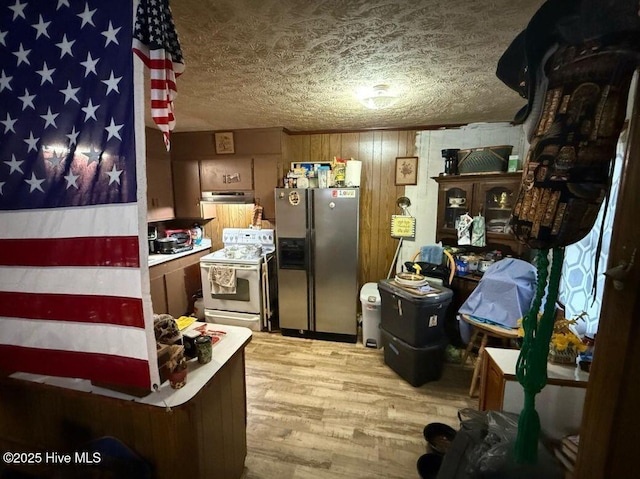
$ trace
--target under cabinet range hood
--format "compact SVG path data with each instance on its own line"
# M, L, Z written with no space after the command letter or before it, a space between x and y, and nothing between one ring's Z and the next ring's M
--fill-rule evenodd
M224 204L249 204L254 203L254 191L206 191L202 192L201 201L206 202Z

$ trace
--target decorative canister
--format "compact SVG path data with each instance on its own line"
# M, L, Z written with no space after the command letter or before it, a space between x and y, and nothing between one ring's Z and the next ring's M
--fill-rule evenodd
M200 245L202 241L203 233L202 227L199 224L195 223L190 230L190 234L192 239L193 244L198 245Z
M576 364L576 359L578 355L578 350L571 345L567 346L566 348L561 350L557 348L551 344L549 350L548 357L548 361L552 363L559 364Z
M187 374L188 370L185 368L169 373L169 377L170 387L174 389L180 389L186 385L187 379Z
M200 364L206 364L212 360L212 342L210 336L203 335L196 338L195 343L197 357Z
M473 255L467 255L465 256L461 256L462 260L467 262L468 266L468 270L469 272L473 272L477 271L478 267L479 260L477 256Z
M459 258L455 260L456 270L457 274L460 275L466 275L469 271L468 262L461 258Z

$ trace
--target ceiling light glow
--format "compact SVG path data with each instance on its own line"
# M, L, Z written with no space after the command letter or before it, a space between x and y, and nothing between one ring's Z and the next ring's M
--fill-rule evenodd
M364 90L358 94L358 98L361 103L368 108L373 109L384 109L392 106L399 100L397 93L394 92L388 84L378 84L371 88Z

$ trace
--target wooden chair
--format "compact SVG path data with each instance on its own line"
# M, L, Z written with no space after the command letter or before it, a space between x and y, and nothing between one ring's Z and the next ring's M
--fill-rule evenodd
M447 260L446 266L447 265L450 271L449 276L449 281L448 283L450 286L452 282L455 275L456 269L455 261L453 256L448 250L443 250L443 253ZM411 261L415 263L420 255L420 251L416 252Z
M478 346L477 342L479 341L478 356L475 365L469 393L469 397L475 397L481 368L482 357L484 350L487 345L489 337L499 338L504 342L510 342L510 340L518 338L517 328L509 329L478 321L465 314L460 314L461 319L470 324L473 328L473 333L462 359L462 364L465 364L474 346Z

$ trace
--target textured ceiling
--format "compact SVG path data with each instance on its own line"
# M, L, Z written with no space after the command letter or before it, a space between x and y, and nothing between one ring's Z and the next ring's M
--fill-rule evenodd
M178 96L175 103L177 122L175 131L186 131L282 127L295 131L340 130L407 127L444 124L511 120L524 101L495 77L496 62L512 40L524 27L543 1L405 0L173 0L171 4L186 63L185 73L178 79ZM384 110L368 110L356 98L357 89L387 82L402 96L395 106Z

